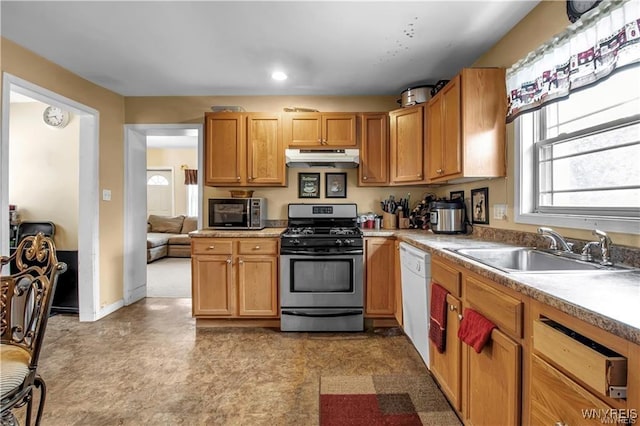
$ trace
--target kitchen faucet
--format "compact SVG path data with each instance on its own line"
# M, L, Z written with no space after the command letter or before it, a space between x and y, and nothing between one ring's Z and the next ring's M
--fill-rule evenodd
M556 251L567 252L571 253L572 251L573 244L566 241L561 235L551 229L552 228L543 227L538 228L538 233L544 237L550 240L550 250Z
M610 251L612 244L610 237L603 231L596 229L591 233L599 238L599 243L601 251L601 265L609 266L613 265L611 260Z

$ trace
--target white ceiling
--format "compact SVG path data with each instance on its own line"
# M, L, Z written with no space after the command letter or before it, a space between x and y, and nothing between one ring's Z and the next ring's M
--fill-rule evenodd
M522 0L500 1L253 1L13 1L1 0L1 35L95 83L125 96L222 95L398 95L406 88L453 77L462 67L469 66L530 11L539 2ZM285 71L290 78L282 83L271 80L270 75L276 69Z

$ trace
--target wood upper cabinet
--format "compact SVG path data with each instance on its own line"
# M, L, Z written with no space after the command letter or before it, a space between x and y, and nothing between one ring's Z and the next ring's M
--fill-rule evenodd
M365 238L365 254L366 258L365 279L365 316L381 318L382 317L393 318L396 309L395 302L395 269L388 266L395 264L395 250L394 239L375 237L370 238Z
M259 317L266 318L278 316L278 238L243 238L239 239L225 238L193 238L192 243L192 293L193 315L197 317L228 317L232 318L245 317Z
M286 170L285 166L281 119L278 113L205 113L205 184L213 186L286 186Z
M506 89L505 84L505 70L500 68L465 68L427 103L427 126L428 130L427 145L428 171L429 182L437 182L461 179L478 179L490 177L502 177L506 175L505 140Z
M260 113L249 113L247 117L247 184L252 185L260 185L281 186L286 183L286 171L280 114Z
M389 113L390 119L390 184L416 184L425 182L424 135L424 105L418 105L396 110Z
M205 113L205 144L204 148L205 160L205 184L210 185L222 185L235 186L243 184L246 173L244 133L245 129L244 120L246 115L239 113Z
M356 114L350 113L296 113L294 112L285 114L285 144L289 147L353 147L357 146L356 120Z
M389 184L389 129L388 124L389 118L387 113L365 113L360 116L361 135L360 164L358 168L359 182L359 186L377 186Z
M460 121L460 76L456 76L428 103L427 108L428 133L427 142L428 175L430 180L436 180L446 176L460 175L462 169L461 164Z

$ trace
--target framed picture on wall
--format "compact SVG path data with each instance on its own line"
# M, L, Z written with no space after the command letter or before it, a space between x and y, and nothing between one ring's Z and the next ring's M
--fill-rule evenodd
M347 182L346 173L334 173L327 172L325 175L325 198L347 198Z
M320 173L298 173L298 198L320 198Z
M450 200L460 199L464 200L464 190L460 190L462 191L451 191L450 194Z
M471 189L471 192L472 224L489 224L488 207L489 209L488 192L488 187Z

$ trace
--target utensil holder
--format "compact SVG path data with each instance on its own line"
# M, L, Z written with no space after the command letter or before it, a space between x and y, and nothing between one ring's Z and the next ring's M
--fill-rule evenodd
M408 229L410 226L410 219L408 218L399 218L398 220L399 224L400 225L398 225L400 229Z
M383 212L382 228L385 229L397 229L397 219L396 215L391 213Z

